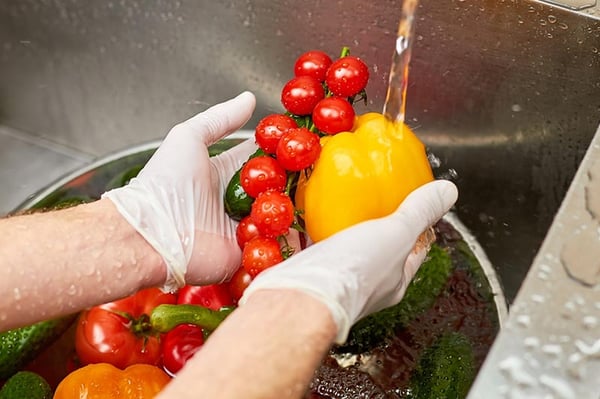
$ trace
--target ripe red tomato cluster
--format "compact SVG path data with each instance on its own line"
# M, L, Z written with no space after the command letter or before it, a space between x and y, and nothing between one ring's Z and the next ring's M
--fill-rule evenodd
M319 50L308 51L300 56L295 63L294 68L295 77L286 83L281 94L282 104L289 113L300 116L311 115L313 125L323 134L333 134L350 130L353 126L355 114L353 104L358 94L365 98L365 90L369 77L369 71L367 66L360 58L348 55L348 50L344 47L341 57L334 61L324 52Z
M91 308L80 315L75 334L75 348L78 360L81 365L106 362L122 369L134 364L143 363L161 366L171 375L176 374L186 362L190 358L201 348L204 342L204 332L201 327L190 324L181 324L165 334L159 334L152 330L149 320L149 316L154 308L162 304L192 304L215 310L235 305L229 290L229 284L216 284L205 286L196 286L186 285L175 294L165 293L156 288L142 290L133 295L123 299Z
M321 151L320 136L352 130L355 117L353 103L358 99L366 99L366 87L369 77L368 67L361 59L348 55L348 49L344 48L339 59L333 61L325 52L318 50L308 51L299 56L294 65L294 77L285 84L281 93L281 101L287 113L266 115L256 126L255 140L261 151L250 158L240 169L240 184L247 195L253 199L250 214L242 219L237 228L237 240L242 252L242 265L230 282L230 289L234 299L238 300L253 278L264 270L279 263L292 253L285 238L290 228L298 226L292 194L300 172L310 169L319 156Z

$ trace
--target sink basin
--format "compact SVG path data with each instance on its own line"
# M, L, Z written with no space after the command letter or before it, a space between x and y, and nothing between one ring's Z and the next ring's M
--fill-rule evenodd
M178 1L142 6L134 0L92 3L81 1L42 3L32 0L3 0L0 9L0 124L23 133L24 139L69 148L80 159L100 157L162 137L175 123L248 88L257 94L257 109L248 126L253 126L268 113L283 112L279 101L281 87L293 75L292 66L298 53L316 47L334 55L346 44L372 67L368 101L361 111L382 109L400 9L398 2L346 2L249 0L245 2ZM545 256L556 256L540 250L547 236L554 244L570 237L571 231L551 229L561 207L573 217L573 208L563 203L600 124L600 5L595 0L554 0L550 3L533 0L450 0L442 2L422 1L418 10L406 114L408 123L440 161L437 175L454 174L461 194L454 212L494 267L514 317L521 316L517 300L519 291L531 293L524 287L527 275L538 276ZM527 330L519 333L535 335L543 343L550 336L569 336L572 344L579 339L588 348L597 348L589 336L598 336L598 327L580 330L580 325L556 315L563 323L558 330L542 321L553 318L549 301L544 306L525 307L544 332ZM549 373L530 369L539 397L553 391L537 378ZM14 170L25 170L23 164L30 162L26 153L15 158ZM487 386L501 386L508 380L506 368L493 383L485 379ZM586 316L595 317L598 310L589 300ZM497 370L504 357L495 354L491 367ZM499 389L485 391L488 398L505 395ZM511 347L517 360L524 352L523 347ZM585 286L569 286L575 293L587 293ZM564 348L559 360L565 362L572 353ZM34 177L45 172L41 166Z

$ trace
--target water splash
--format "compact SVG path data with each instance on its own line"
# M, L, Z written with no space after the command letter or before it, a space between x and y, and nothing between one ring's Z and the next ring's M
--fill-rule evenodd
M390 72L388 89L383 110L383 114L390 120L402 125L405 119L406 95L408 84L408 74L414 31L414 20L415 14L418 4L418 0L404 0L402 6L402 13L398 28L396 43Z

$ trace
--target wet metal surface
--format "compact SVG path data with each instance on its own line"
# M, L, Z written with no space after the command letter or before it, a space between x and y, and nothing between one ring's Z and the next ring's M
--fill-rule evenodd
M600 157L600 129L589 149L541 248L511 309L508 320L498 337L468 398L541 398L574 399L585 398L596 399L600 397L600 286L598 282L598 273L600 240L597 215L590 211L589 203L590 193L598 193L600 181L597 174Z
M0 181L2 185L0 192L0 216L11 211L28 197L47 186L49 182L56 180L63 175L76 169L90 162L92 157L88 155L26 134L9 128L0 126Z

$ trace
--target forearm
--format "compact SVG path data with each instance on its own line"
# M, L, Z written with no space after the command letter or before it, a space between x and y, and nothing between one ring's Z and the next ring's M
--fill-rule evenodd
M161 395L160 399L176 399L195 398L200 391L203 397L262 399L275 398L302 398L316 368L330 347L336 333L336 327L327 307L309 295L293 290L262 290L252 295L245 304L228 317L209 339L205 345L187 364Z
M4 299L0 302L0 331L41 320L78 311L86 307L126 296L141 288L160 284L165 278L165 270L160 257L143 238L123 219L109 200L106 199L64 210L10 217L0 221L0 293Z

